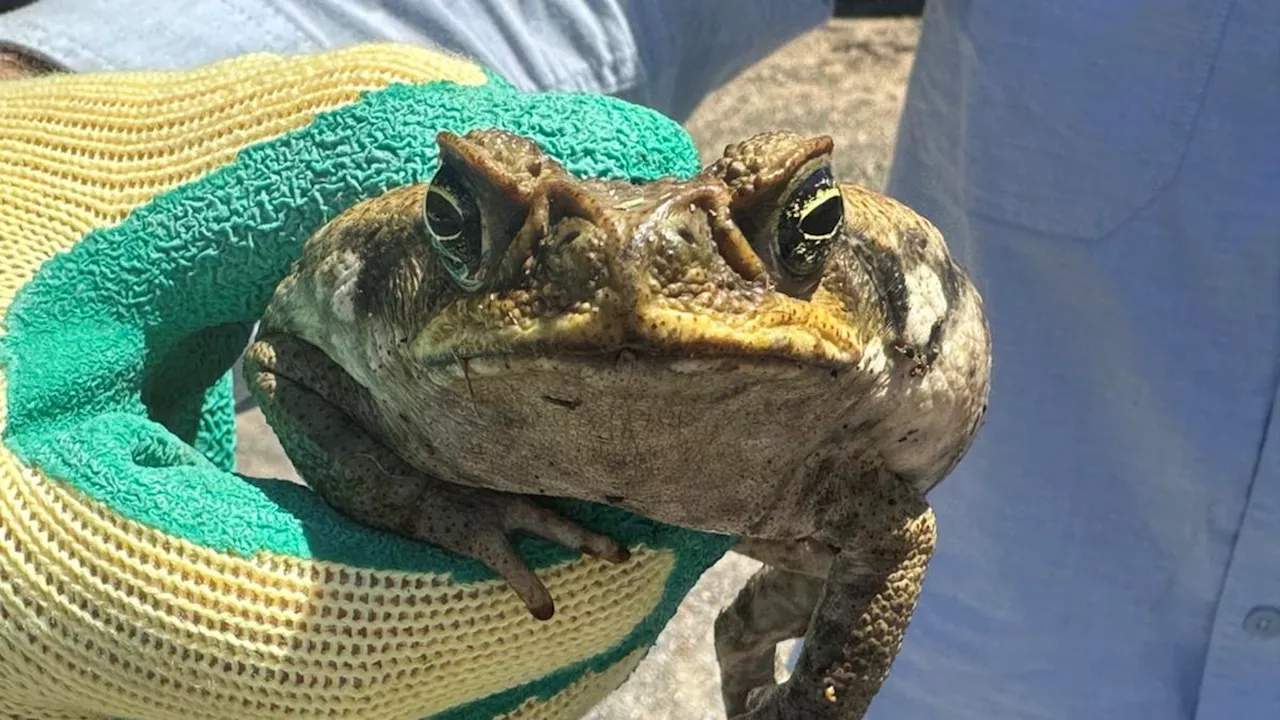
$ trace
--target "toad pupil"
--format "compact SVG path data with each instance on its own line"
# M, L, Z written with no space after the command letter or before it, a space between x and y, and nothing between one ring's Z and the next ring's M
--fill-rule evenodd
M778 232L778 246L779 258L788 271L798 276L809 276L824 266L833 241L843 221L843 201L827 167L812 173L792 192L781 217Z
M429 190L426 202L426 221L430 230L438 239L443 240L453 239L461 233L462 225L462 219L458 209L453 201L443 189L433 186Z
M424 200L423 217L430 241L450 274L458 284L467 289L475 289L481 281L479 274L483 252L481 220L477 201L451 167L443 166L428 189Z
M800 231L807 236L814 237L829 236L834 234L842 220L843 210L841 199L837 194L829 197L802 217L800 224Z

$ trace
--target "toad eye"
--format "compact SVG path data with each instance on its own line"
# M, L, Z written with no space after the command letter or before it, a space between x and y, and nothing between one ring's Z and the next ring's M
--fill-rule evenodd
M483 258L483 243L480 211L474 195L457 173L447 166L442 166L433 179L425 197L423 211L424 223L430 242L452 278L464 289L475 290L481 283L480 271Z
M799 279L810 277L824 268L832 246L843 224L843 200L827 166L823 166L808 175L793 188L783 203L776 233L777 257L783 268Z

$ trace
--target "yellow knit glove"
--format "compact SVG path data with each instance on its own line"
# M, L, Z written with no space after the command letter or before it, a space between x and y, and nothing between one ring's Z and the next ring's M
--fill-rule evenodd
M312 230L343 209L392 185L425 180L435 167L434 132L495 125L531 135L577 173L640 179L693 172L697 157L683 132L667 119L604 97L525 95L466 60L405 46L369 45L309 57L247 56L188 72L73 75L0 83L0 468L0 718L575 718L618 685L635 666L692 583L733 541L658 525L611 509L566 502L564 513L629 545L633 560L619 567L526 538L517 545L557 599L557 617L539 624L487 569L434 548L352 525L297 486L235 476L229 367L273 287Z

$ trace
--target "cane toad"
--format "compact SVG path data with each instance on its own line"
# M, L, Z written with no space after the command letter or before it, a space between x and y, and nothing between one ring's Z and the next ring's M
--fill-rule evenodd
M887 674L915 605L936 532L925 495L961 458L984 417L990 361L988 330L979 297L932 224L890 198L832 179L831 140L770 132L727 147L723 157L692 178L639 184L573 177L528 139L497 130L439 135L440 165L431 183L394 188L345 212L316 233L276 291L245 362L250 384L281 439L302 438L324 455L329 470L304 477L325 500L358 521L440 545L490 565L541 619L553 613L552 598L511 548L506 533L521 529L613 561L625 560L625 549L544 509L530 496L561 496L612 504L659 521L741 536L740 549L769 563L716 624L726 705L732 717L860 717ZM792 679L773 686L772 644L805 633L808 640Z

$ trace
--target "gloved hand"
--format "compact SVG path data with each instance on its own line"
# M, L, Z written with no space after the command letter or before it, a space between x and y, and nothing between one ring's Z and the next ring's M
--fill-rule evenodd
M540 624L485 567L434 548L350 524L299 485L235 476L230 368L275 285L310 233L345 208L392 185L429 179L436 165L435 133L497 126L530 135L576 173L642 179L697 171L697 153L679 126L654 113L599 96L523 94L466 60L405 46L372 45L305 57L247 56L182 73L62 75L0 83L0 352L3 437L0 458L0 715L27 718L466 717L574 718L619 684L640 659L692 583L734 540L659 525L619 511L575 502L557 506L567 517L627 544L633 558L618 566L529 538L517 547L557 599L556 618Z

